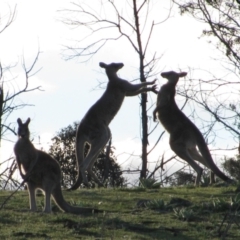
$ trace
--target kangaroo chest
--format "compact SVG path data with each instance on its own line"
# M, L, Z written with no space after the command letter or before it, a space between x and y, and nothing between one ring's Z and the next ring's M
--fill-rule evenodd
M88 122L92 121L96 122L96 120L103 122L108 125L112 120L115 116L119 110L122 104L125 97L125 92L120 89L116 88L108 87L101 98L91 107L85 116L88 120Z
M17 156L20 163L21 164L23 165L25 171L27 171L28 170L30 165L31 165L31 162L35 160L37 156L37 152L36 150L30 141L27 141L23 139L19 139L15 145L14 150L16 156Z
M193 139L191 140L192 142L195 138L195 132L199 130L195 127L195 126L185 115L178 107L175 101L173 100L172 102L167 105L163 106L159 109L158 113L158 117L161 123L167 131L171 134L177 135L175 137L179 135L183 136L184 139Z
M172 132L170 131L178 124L180 124L181 112L178 107L175 101L175 95L176 91L175 88L175 84L171 84L167 83L168 84L163 85L160 90L158 94L157 101L157 112L158 118L161 123L168 132Z
M175 104L168 104L166 105L161 107L158 112L158 117L161 123L168 132L171 132L172 128L173 130L174 126L176 126L180 124L180 117L178 113L179 110Z

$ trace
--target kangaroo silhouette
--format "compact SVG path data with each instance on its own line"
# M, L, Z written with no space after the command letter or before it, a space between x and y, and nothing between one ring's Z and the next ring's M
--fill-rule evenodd
M215 164L213 160L209 150L203 136L199 130L183 112L179 109L175 101L175 95L176 91L175 88L179 78L186 76L188 74L185 72L177 73L173 71L169 72L163 72L161 75L162 77L167 79L169 81L161 87L158 93L157 98L156 108L153 112L153 118L155 122L157 117L161 123L170 135L169 143L171 148L176 154L178 156L184 160L197 172L197 176L195 181L195 185L199 185L201 177L203 170L195 161L196 160L204 165L220 178L225 181L233 181L225 175ZM214 183L214 176L215 175L211 174L210 179L210 183Z
M93 179L93 180L101 186L102 184L92 170L92 167L100 152L108 142L111 136L110 130L108 126L121 107L125 96L134 96L149 91L156 92L156 88L155 81L133 84L125 80L118 77L117 72L125 65L122 63L116 63L106 64L100 61L99 66L105 69L108 80L107 88L99 100L91 107L83 118L78 127L76 137L76 152L78 175L76 182L69 190L74 190L78 188L82 181L87 186L89 186L86 171ZM86 142L90 145L90 149L86 157L84 157L84 149ZM152 85L151 87L147 87L147 85Z
M22 120L19 118L17 119L18 127L18 139L14 147L14 151L20 174L25 181L28 187L29 196L30 204L30 210L35 211L37 210L35 194L36 189L41 189L45 194L45 200L44 213L51 213L51 195L55 202L60 209L66 212L70 213L79 214L95 212L99 212L99 210L90 208L85 208L75 207L68 204L64 199L61 188L61 170L58 162L45 152L36 149L29 139L30 135L28 127L30 121L29 117L26 122L22 124ZM22 171L24 170L25 174Z

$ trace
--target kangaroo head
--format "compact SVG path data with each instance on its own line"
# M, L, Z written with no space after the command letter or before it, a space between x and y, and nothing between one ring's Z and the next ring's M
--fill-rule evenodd
M28 130L28 125L30 122L30 118L27 119L25 123L22 123L22 121L19 117L17 120L18 125L18 129L17 134L19 138L24 138L29 139L30 135L29 128Z
M164 78L168 79L169 82L173 83L177 83L180 77L183 77L187 75L187 74L188 73L184 72L177 73L173 71L168 71L170 72L165 72L161 73L161 76Z
M119 69L120 69L125 65L122 63L116 63L106 64L102 62L100 62L99 65L101 68L104 68L108 76L109 75L113 74L115 75Z

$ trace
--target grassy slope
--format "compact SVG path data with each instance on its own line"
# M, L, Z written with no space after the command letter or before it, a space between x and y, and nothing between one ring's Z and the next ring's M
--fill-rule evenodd
M35 213L28 212L28 195L27 191L19 191L11 198L0 212L0 239L99 239L169 239L182 239L186 240L207 239L219 239L219 230L227 232L227 239L240 239L240 227L233 221L235 217L228 217L224 223L224 227L220 230L220 225L223 220L225 214L229 212L230 201L230 197L236 195L233 191L235 187L226 187L216 188L212 187L204 188L185 188L141 189L110 189L88 190L81 190L73 192L64 192L65 199L73 205L96 207L106 211L105 213L80 216L60 212L54 205L52 214L45 214L41 213L43 202L43 196L37 196L39 212ZM190 201L192 205L186 207L183 203L176 200L170 205L167 204L174 198L181 198ZM2 191L0 194L0 206L6 197L10 195L10 192ZM140 200L153 200L147 207L143 203L142 207L136 207ZM226 231L226 227L231 223L230 230ZM237 223L240 224L240 218L236 219Z

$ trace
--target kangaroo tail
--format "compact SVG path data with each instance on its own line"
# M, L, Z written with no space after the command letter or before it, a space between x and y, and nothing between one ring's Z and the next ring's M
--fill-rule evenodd
M233 181L223 173L216 165L213 160L209 150L207 146L203 137L202 137L201 141L198 141L197 145L199 149L199 150L203 157L206 161L206 165L211 169L213 173L217 175L218 177L227 182Z
M65 212L76 214L93 213L103 212L99 210L91 208L84 208L76 207L72 206L66 202L63 196L60 184L58 184L52 193L52 195L56 204L57 204L59 208Z
M83 161L84 157L84 153L85 141L86 143L85 139L80 138L83 136L79 136L78 132L77 131L76 142L76 161L77 169L78 173L76 181L68 190L75 190L80 187L80 186L82 182L82 178L80 170L80 166Z

